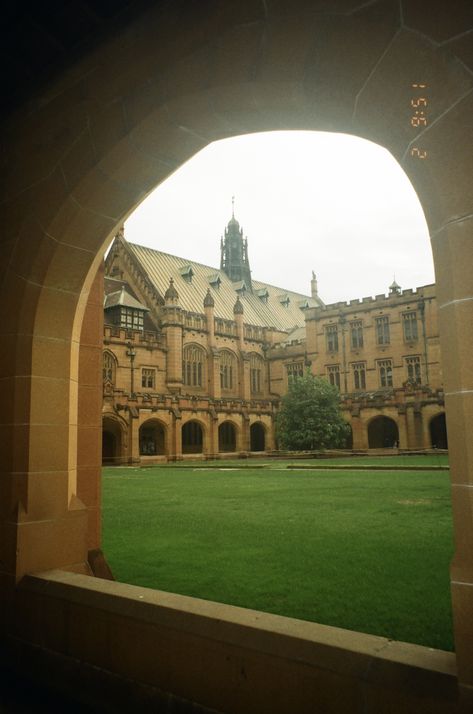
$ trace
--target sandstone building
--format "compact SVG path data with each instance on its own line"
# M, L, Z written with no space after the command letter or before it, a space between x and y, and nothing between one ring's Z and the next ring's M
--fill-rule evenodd
M200 455L207 458L230 454L270 452L277 448L274 420L281 396L287 391L289 380L303 374L306 369L326 378L340 389L344 414L352 429L352 438L347 445L357 449L388 447L415 448L446 447L446 438L434 285L402 291L394 281L389 294L325 306L318 294L316 276L312 274L310 295L294 293L252 279L246 238L233 214L221 242L221 268L214 268L127 242L121 230L107 258L105 267L103 453L104 463L151 463Z

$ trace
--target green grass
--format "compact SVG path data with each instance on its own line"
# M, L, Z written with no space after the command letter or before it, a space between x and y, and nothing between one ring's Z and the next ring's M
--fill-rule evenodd
M452 556L452 527L448 472L291 471L278 462L270 469L226 470L205 469L205 463L194 463L195 468L159 467L150 469L118 468L103 469L104 550L117 580L241 606L449 650L453 648L448 566ZM219 462L223 469L232 467L225 462Z

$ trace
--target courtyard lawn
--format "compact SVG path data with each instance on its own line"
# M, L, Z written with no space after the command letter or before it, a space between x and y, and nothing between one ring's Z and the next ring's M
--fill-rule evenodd
M184 468L163 466L152 468L105 468L103 482L103 548L116 578L121 581L265 611L448 650L453 648L449 580L449 564L453 553L450 496L448 472L406 471L316 471L287 469L285 463L275 463L269 468L251 468L251 461L238 468L220 461L220 471L198 462Z

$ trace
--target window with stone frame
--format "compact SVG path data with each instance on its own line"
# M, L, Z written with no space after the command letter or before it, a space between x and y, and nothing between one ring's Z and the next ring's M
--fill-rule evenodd
M338 352L338 325L327 325L325 328L326 344L326 348L328 352Z
M104 384L115 384L116 376L116 366L117 362L115 357L112 353L108 351L104 351L103 356L103 380Z
M328 379L331 385L335 386L340 390L340 369L339 365L328 365L327 368Z
M390 344L390 333L389 316L383 316L375 318L376 336L376 341L378 345L385 345Z
M407 379L411 384L420 385L422 381L421 368L421 361L420 356L413 355L405 358L406 363L407 375Z
M220 385L222 390L231 390L234 388L236 376L236 359L234 354L227 350L223 350L220 354Z
M142 388L149 389L155 389L156 381L156 370L151 368L142 368Z
M393 387L393 369L392 360L379 360L377 363L379 378L379 383L381 387Z
M366 389L366 363L362 362L352 364L353 375L353 379L354 387L355 391L361 391Z
M287 375L288 381L297 378L302 377L304 373L304 365L302 361L290 363L286 365Z
M183 372L183 384L187 386L200 388L204 385L205 352L199 345L188 345L184 347L182 368Z
M418 335L417 316L415 311L410 312L402 314L403 333L405 342L413 342L418 340Z
M260 355L254 353L250 355L250 390L252 394L256 394L261 393L263 385L263 370L264 364L263 360Z
M352 349L358 349L363 347L363 324L362 320L355 320L350 322L350 341Z

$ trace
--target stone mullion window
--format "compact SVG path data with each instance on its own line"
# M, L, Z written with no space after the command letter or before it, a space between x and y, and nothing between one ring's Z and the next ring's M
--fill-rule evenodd
M286 366L288 381L292 379L302 377L303 375L303 362L294 362L296 363L287 364Z
M328 352L338 352L338 329L337 325L329 325L325 327L326 347Z
M376 334L376 340L378 345L385 345L390 344L390 335L389 320L388 316L381 317L375 318Z
M103 354L103 382L105 383L114 384L116 377L116 358L111 352L105 351Z
M197 387L203 387L203 381L205 353L203 349L195 345L189 345L184 348L183 355L183 382L186 386Z
M393 371L392 360L381 360L377 362L379 377L380 387L393 387Z
M251 393L256 394L261 392L262 386L262 380L261 378L263 366L263 361L261 357L255 353L250 356L250 387Z
M332 365L327 367L328 379L331 385L336 387L340 390L340 369L339 365Z
M363 347L363 324L361 320L357 320L350 323L350 327L351 349L358 349Z
M407 374L408 380L412 383L417 385L421 384L422 379L421 376L421 362L419 356L411 356L406 358Z
M354 363L352 366L353 369L354 387L357 391L366 389L366 363Z
M142 370L142 388L148 388L155 389L155 379L156 369L144 368Z
M224 389L231 390L234 386L234 374L236 362L234 355L227 351L222 351L220 355L220 383L221 389L226 390Z
M418 340L418 336L417 319L416 312L409 312L402 315L403 330L404 338L405 342L413 342Z

